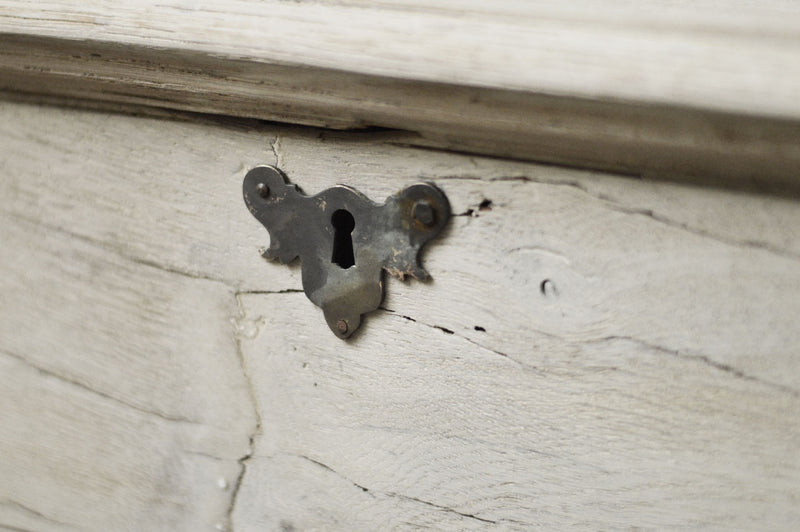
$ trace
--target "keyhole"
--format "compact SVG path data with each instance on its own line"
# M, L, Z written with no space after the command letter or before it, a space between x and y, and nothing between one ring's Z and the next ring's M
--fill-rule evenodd
M342 269L347 269L355 264L354 253L351 233L354 229L355 223L353 216L349 211L341 209L334 212L331 219L331 223L335 230L334 235L332 263L339 265Z

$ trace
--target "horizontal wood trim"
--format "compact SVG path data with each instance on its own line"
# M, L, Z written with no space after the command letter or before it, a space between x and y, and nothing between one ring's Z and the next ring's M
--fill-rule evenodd
M689 177L723 183L754 183L796 188L800 182L800 61L800 9L790 3L773 1L756 9L736 2L705 1L688 7L661 1L646 9L618 0L599 10L586 3L558 9L541 2L500 2L488 9L475 4L399 2L227 2L196 8L177 2L132 2L123 6L100 0L78 5L67 2L7 2L0 12L0 89L9 92L76 97L337 128L383 127L407 131L410 144L676 179Z

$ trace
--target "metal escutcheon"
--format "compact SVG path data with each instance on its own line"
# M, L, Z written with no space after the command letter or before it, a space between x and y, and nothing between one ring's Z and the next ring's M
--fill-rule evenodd
M353 188L341 185L330 188L314 196L306 196L278 169L272 166L260 166L248 171L243 184L244 200L249 210L270 233L270 246L263 254L265 258L287 264L300 257L302 266L302 282L307 297L322 309L329 328L340 338L348 338L359 328L363 315L378 308L383 300L383 270L402 280L411 277L426 281L430 276L418 263L418 253L425 243L439 234L449 220L451 207L444 193L433 184L425 183L414 184L389 197L383 204L377 204Z

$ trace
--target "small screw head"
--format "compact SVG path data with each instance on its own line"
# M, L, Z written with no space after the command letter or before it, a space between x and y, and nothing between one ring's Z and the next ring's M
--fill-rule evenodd
M338 332L342 334L346 334L348 330L348 326L347 321L339 319L337 323L337 328Z
M426 226L430 226L434 224L435 218L435 211L427 200L420 200L414 205L412 214L415 220Z
M269 194L270 191L268 186L264 183L258 183L256 187L257 192L262 198L266 198Z

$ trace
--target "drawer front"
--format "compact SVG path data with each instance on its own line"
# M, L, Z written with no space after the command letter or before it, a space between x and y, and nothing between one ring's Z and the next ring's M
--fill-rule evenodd
M249 530L514 529L727 528L790 529L799 522L800 347L800 207L792 199L637 179L580 170L406 147L394 132L335 132L194 117L152 118L0 102L0 161L3 195L0 212L0 525L13 530ZM441 236L422 255L431 283L386 279L386 300L349 342L330 333L319 310L302 294L299 267L266 262L258 253L270 240L242 203L241 184L246 171L258 164L276 164L309 194L344 182L378 201L418 180L432 181L449 196L454 215Z

